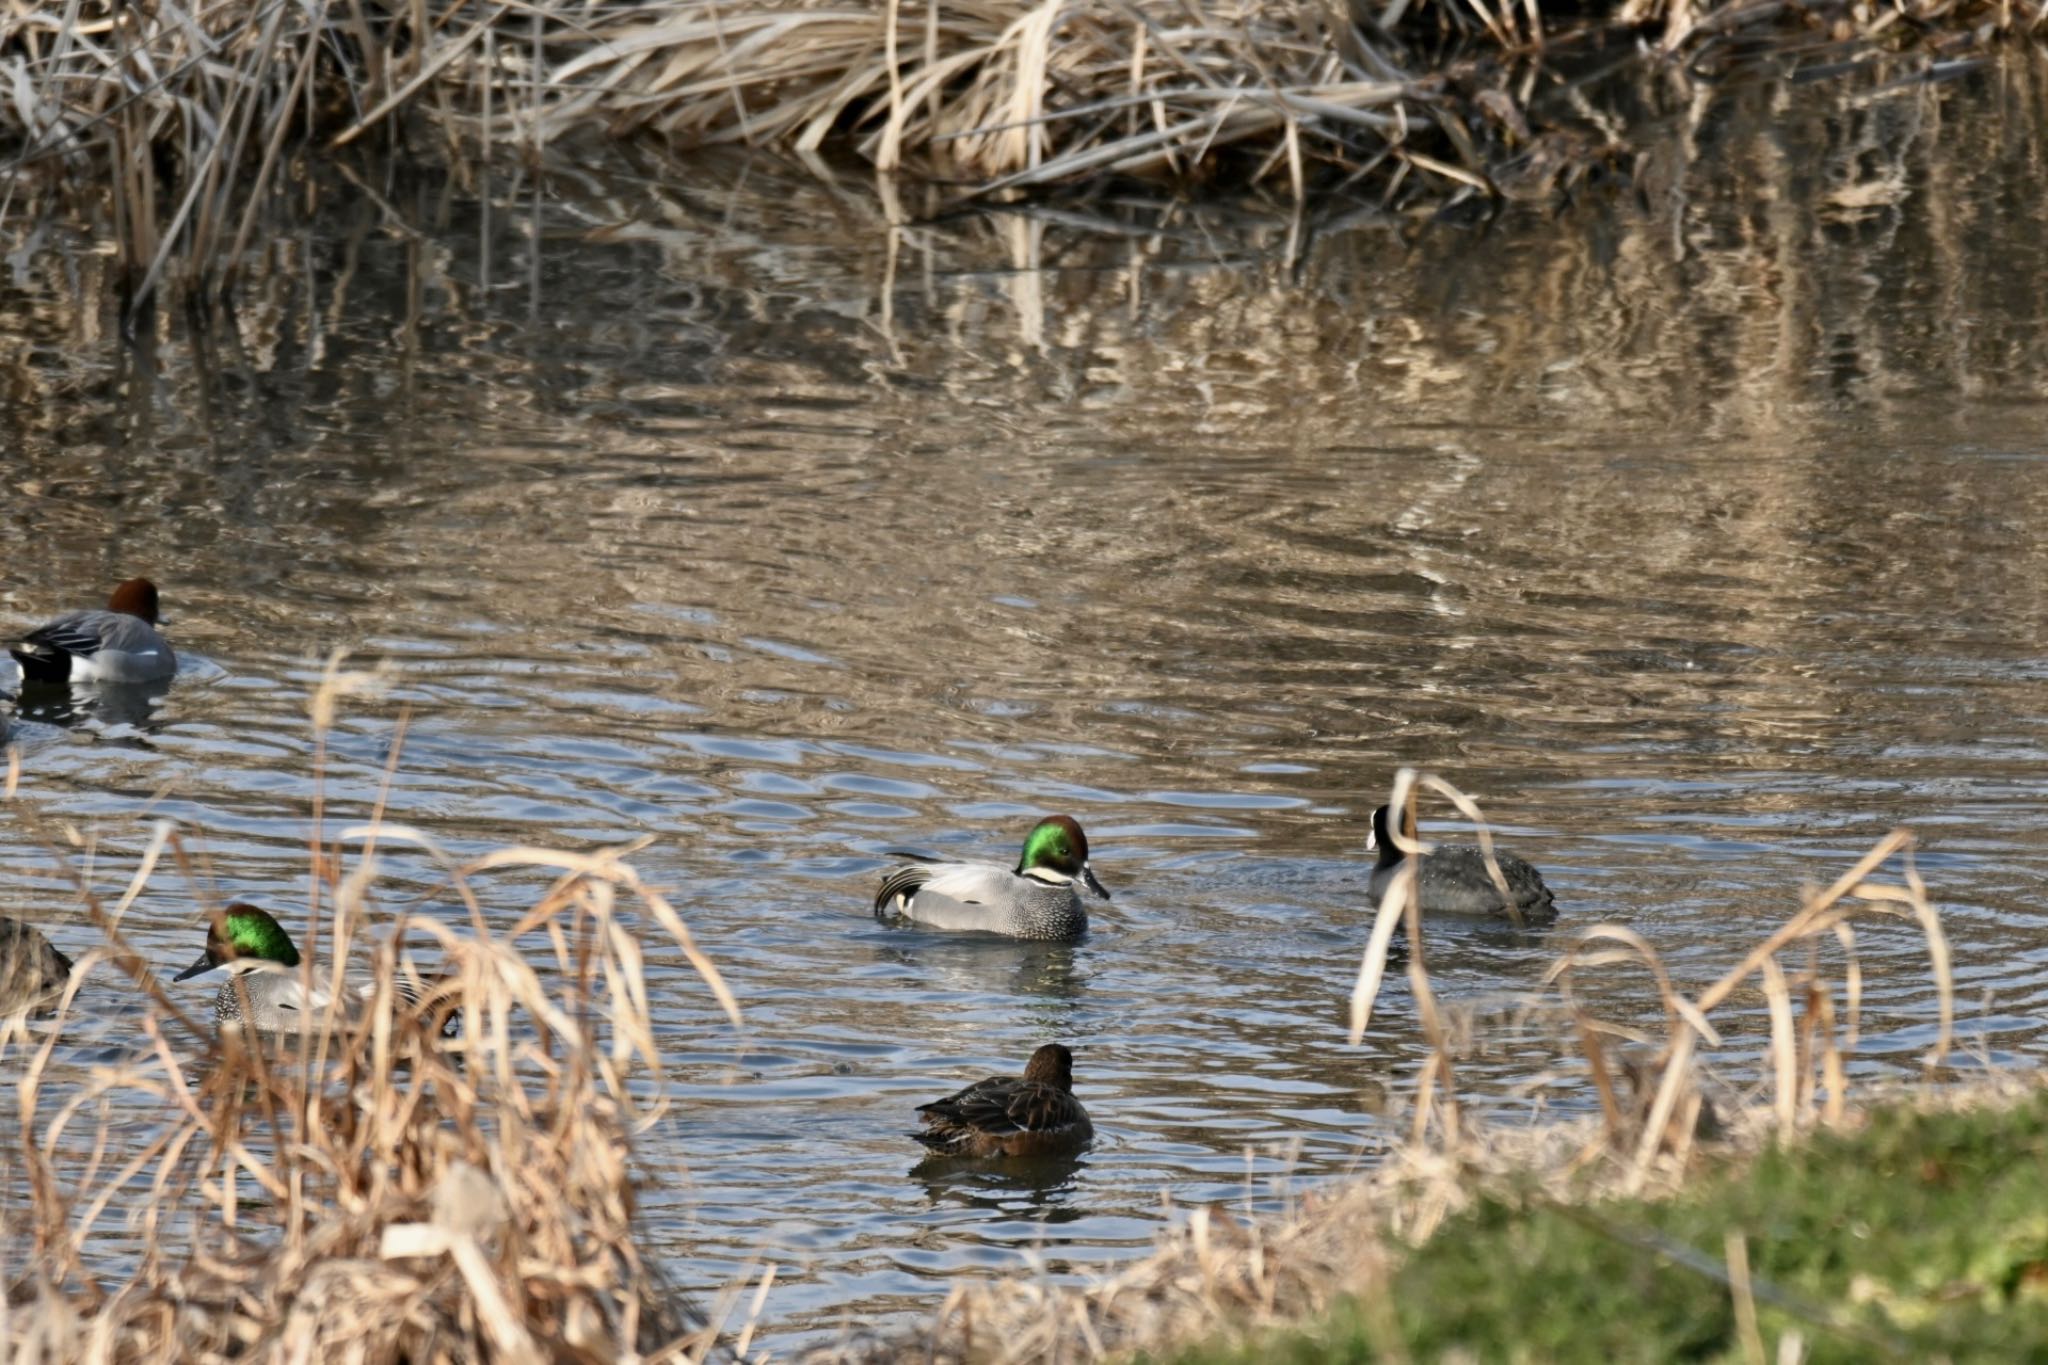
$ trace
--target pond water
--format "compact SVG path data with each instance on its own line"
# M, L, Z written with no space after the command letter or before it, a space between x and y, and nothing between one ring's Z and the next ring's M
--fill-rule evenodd
M1695 992L1895 825L1910 826L1955 947L1961 1038L2002 1063L2043 1058L2048 731L2048 235L2040 230L2048 66L2020 55L1946 83L1713 89L1674 113L1652 186L1479 222L1184 207L1135 199L890 226L871 190L755 161L567 169L544 184L398 175L274 236L268 265L202 334L167 315L139 345L119 340L102 257L55 234L15 260L0 324L0 402L14 435L0 511L12 549L0 620L24 628L144 570L161 582L185 669L154 713L19 724L24 805L89 837L95 887L121 887L159 816L182 822L222 894L302 905L313 778L304 696L331 649L399 664L396 686L343 720L328 785L342 819L368 810L402 706L411 719L389 813L465 853L516 843L579 847L654 836L634 863L675 898L746 1011L736 1034L676 952L653 961L679 1106L641 1142L648 1241L696 1294L778 1266L759 1341L779 1353L937 1304L948 1276L1032 1262L1068 1273L1146 1251L1171 1200L1268 1209L1306 1182L1367 1163L1401 1118L1424 1047L1405 982L1391 981L1363 1046L1346 1045L1345 1006L1365 937L1366 825L1400 764L1425 766L1480 797L1505 845L1543 867L1564 913L1545 934L1436 926L1429 958L1437 993L1476 1020L1460 1084L1501 1123L1588 1105L1569 1044L1512 1016L1574 931L1606 920L1633 927ZM875 923L867 908L891 848L1008 859L1038 814L1076 814L1114 899L1078 946L973 941ZM1102 1137L1083 1161L1037 1176L919 1168L912 1107L1063 1040ZM1866 1069L1908 1073L1933 1036L1933 986L1917 930L1882 921L1863 931ZM0 905L78 952L94 941L69 882L22 821L4 821ZM202 932L193 887L160 874L127 923L166 969L189 961ZM1719 1069L1737 1084L1758 1076L1764 1006L1748 991L1725 1007ZM1657 1004L1636 976L1610 1007L1648 1025Z

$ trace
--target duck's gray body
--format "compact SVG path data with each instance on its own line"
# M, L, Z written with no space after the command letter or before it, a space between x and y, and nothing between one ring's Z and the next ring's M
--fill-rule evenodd
M1487 870L1483 853L1475 846L1447 846L1422 856L1417 876L1418 907L1425 913L1506 917L1506 905ZM1495 857L1523 921L1545 923L1555 918L1554 896L1534 867L1521 858L1496 851ZM1368 891L1376 907L1398 870L1399 864L1374 870Z
M1415 888L1419 910L1425 914L1511 918L1508 905L1488 871L1484 852L1474 845L1441 846L1420 857ZM1536 868L1523 859L1495 849L1495 858L1521 921L1545 925L1556 918L1555 899ZM1374 835L1367 848L1377 850L1380 858L1371 875L1368 892L1376 909L1407 858L1386 833L1387 810L1383 806L1374 815Z
M873 906L878 919L894 913L921 924L947 930L976 930L1035 940L1075 940L1086 933L1088 913L1073 879L1040 868L1024 875L998 864L921 860L893 870L882 884Z
M252 963L231 972L215 995L215 1024L220 1031L243 1029L266 1034L295 1034L317 1026L329 999L325 990L318 987L307 993L298 968ZM355 1001L351 1000L344 1003L344 1013Z
M54 947L38 929L21 921L0 916L0 1013L10 1013L50 1002L65 986L73 965L70 959Z
M298 969L267 964L234 970L215 995L215 1024L222 1033L237 1028L259 1033L290 1035L318 1028L330 998L327 988L317 983L308 995ZM337 1018L344 1023L367 1006L373 990L368 983L349 982ZM402 1005L419 1005L419 996L409 982L400 979L395 986ZM441 1020L443 1035L454 1033L454 1017Z
M168 678L176 673L176 658L166 638L149 622L127 613L104 610L90 610L69 613L25 636L11 651L28 679L39 681L147 682Z

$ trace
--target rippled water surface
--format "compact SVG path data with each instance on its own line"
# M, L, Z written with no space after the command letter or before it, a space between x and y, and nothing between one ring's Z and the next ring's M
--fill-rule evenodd
M339 819L369 811L403 710L410 720L389 810L458 850L653 840L634 862L673 895L742 1001L736 1034L675 952L653 959L680 1104L642 1140L649 1240L699 1294L777 1265L761 1338L776 1350L935 1304L948 1275L1041 1259L1063 1271L1142 1253L1172 1200L1270 1208L1290 1186L1367 1162L1399 1119L1424 1049L1404 982L1391 983L1364 1046L1345 1045L1344 1007L1365 938L1365 818L1401 764L1425 765L1478 795L1509 846L1542 866L1565 913L1548 934L1439 926L1430 956L1437 991L1474 1020L1460 1082L1504 1122L1588 1103L1569 1045L1514 1016L1576 928L1615 920L1649 938L1695 991L1894 825L1909 824L1956 949L1961 1035L1996 1060L2042 1057L2048 741L2048 238L2040 231L2045 72L2022 57L1939 86L1724 91L1674 121L1662 179L1480 224L1356 214L1306 221L1128 202L891 228L871 192L756 163L586 171L532 187L395 180L275 239L272 264L201 343L176 319L133 348L114 335L95 255L46 248L6 285L0 402L15 433L0 508L11 550L0 621L23 628L145 569L164 585L184 671L153 713L21 722L22 805L87 841L92 885L117 892L160 816L181 822L219 893L302 906L313 780L305 694L331 649L398 665L394 687L344 718L327 783ZM1115 899L1074 947L953 938L876 924L867 907L890 848L1006 859L1044 811L1076 814ZM1028 1176L918 1167L912 1106L1063 1040L1103 1136L1081 1162ZM1907 1068L1933 1036L1933 994L1918 931L1880 921L1863 930L1866 1068ZM94 936L53 854L20 820L0 823L0 906L82 952ZM198 948L195 887L160 873L129 915L133 936L169 968ZM1716 1065L1737 1084L1757 1073L1762 1001L1738 994ZM1635 979L1612 1008L1649 1024L1656 999ZM495 913L524 909L531 884L486 883ZM391 894L438 879L399 857Z

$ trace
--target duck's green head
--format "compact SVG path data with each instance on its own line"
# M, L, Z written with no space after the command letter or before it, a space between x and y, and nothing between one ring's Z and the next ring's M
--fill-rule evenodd
M1061 815L1043 819L1027 836L1016 872L1020 875L1037 877L1041 880L1084 884L1100 898L1109 899L1109 893L1096 878L1089 865L1088 841L1079 824L1071 816Z
M218 967L244 960L267 962L287 967L299 966L300 957L289 935L267 911L250 904L238 902L229 905L212 919L203 955L172 980L182 981Z

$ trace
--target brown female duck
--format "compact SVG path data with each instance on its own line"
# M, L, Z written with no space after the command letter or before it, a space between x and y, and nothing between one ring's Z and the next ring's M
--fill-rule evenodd
M1034 1051L1021 1078L993 1076L983 1079L946 1098L918 1107L925 1128L915 1135L928 1148L945 1155L984 1157L1029 1157L1071 1155L1085 1148L1093 1138L1093 1126L1085 1109L1072 1092L1072 1053L1063 1045L1047 1044Z

